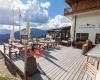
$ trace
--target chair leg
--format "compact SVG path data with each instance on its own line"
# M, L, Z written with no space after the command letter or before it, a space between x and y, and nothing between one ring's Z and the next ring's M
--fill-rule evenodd
M17 52L15 52L15 55L17 59Z
M11 59L11 52L9 52L9 56Z

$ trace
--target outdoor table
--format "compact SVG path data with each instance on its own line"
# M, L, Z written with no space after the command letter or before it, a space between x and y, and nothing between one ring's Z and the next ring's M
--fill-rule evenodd
M51 41L39 41L42 43L52 44L56 42L53 40L49 40Z
M39 47L41 47L45 44L43 43L38 43L37 46Z
M23 45L19 43L12 43L12 45L18 48L24 48L24 45Z
M37 46L35 47L43 48L41 47L45 44L40 42L38 42L33 43Z
M97 71L99 67L100 57L100 44L99 44L97 45L91 50L86 54L88 55L86 56L91 57L97 60Z
M32 42L28 42L28 45L32 45L34 43Z
M19 43L12 43L12 46L17 47L19 50L19 56L23 47L24 49L25 47L25 46Z
M50 41L53 47L56 45L57 47L57 42L54 40L52 40Z

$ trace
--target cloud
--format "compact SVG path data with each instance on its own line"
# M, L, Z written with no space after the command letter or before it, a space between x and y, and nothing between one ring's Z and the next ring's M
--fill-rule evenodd
M0 0L0 24L8 25L12 25L14 23L16 25L17 25L16 22L17 19L18 21L18 16L19 8L20 6L23 11L25 8L24 6L23 8L23 5L20 0ZM13 17L13 13L14 11L14 15ZM19 5L18 6L18 4L19 4Z
M0 25L0 29L2 29L13 30L13 25ZM14 25L16 26L14 26L14 31L19 31L19 26ZM21 25L21 29L24 29L26 27L22 26Z
M50 3L49 2L41 3L39 1L35 0L33 0L32 4L26 11L24 19L26 21L29 19L30 22L35 23L43 23L47 22L49 18L48 17L48 10L47 9L50 5Z
M71 26L72 22L71 19L68 18L64 16L58 15L54 18L49 20L45 23L30 23L31 28L36 28L46 30L59 28L64 27ZM13 26L11 25L0 25L1 26L0 29L5 28L3 29L7 29L12 30ZM25 24L21 26L21 29L24 29L26 27L26 23L23 23ZM15 31L18 31L19 30L19 26L15 26ZM1 28L1 27L2 27L2 28Z
M71 26L72 22L71 19L70 19L66 17L61 15L57 15L55 18L51 19L46 23L45 24L37 25L36 28L43 29L47 30L52 29L64 27Z
M50 2L44 2L46 3L41 3L41 7L46 8L44 9L48 9L50 6Z
M63 16L59 15L58 15L54 18L53 19L49 19L48 14L48 9L50 6L51 5L50 2L41 2L38 0L34 0L31 2L30 0L25 4L21 2L23 1L19 0L0 0L0 24L4 24L6 26L1 27L4 28L11 29L8 27L12 27L10 26L7 27L7 25L12 25L14 20L14 24L16 24L15 29L17 30L19 29L17 25L18 25L19 21L18 23L19 9L19 7L22 15L23 20L22 24L22 28L24 28L26 24L26 21L29 20L30 22L31 27L42 29L48 30L49 29L58 28L67 26L71 24L71 20L70 20L67 18ZM13 9L14 11L14 18L13 15Z
M71 20L64 16L58 15L53 19L49 20L47 26L48 24L48 28L46 29L52 29L64 27L72 25L71 24Z
M8 24L6 25L11 24L13 24L13 17L12 12L13 14L12 8L14 11L14 20L17 25L18 23L16 23L16 20L18 22L19 10L19 8L22 15L23 21L27 21L27 19L32 23L44 23L48 21L48 10L47 10L50 5L50 3L48 2L41 3L37 0L33 0L32 3L30 0L26 2L28 3L25 4L21 2L23 1L19 0L0 0L0 24ZM3 18L5 19L2 19Z

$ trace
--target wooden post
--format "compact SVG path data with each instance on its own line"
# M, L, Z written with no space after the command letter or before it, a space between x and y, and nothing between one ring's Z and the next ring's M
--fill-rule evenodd
M27 69L27 46L25 44L25 50L24 63L24 80L28 80Z
M38 72L36 61L36 59L32 56L28 56L27 53L27 46L25 44L25 51L24 64L24 80L28 80L28 76L32 75Z
M12 46L9 46L9 56L11 59L11 50Z

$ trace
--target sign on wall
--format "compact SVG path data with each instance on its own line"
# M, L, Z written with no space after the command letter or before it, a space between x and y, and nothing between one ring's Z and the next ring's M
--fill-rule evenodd
M86 24L84 25L80 25L79 28L88 28L95 29L97 27L93 24Z

